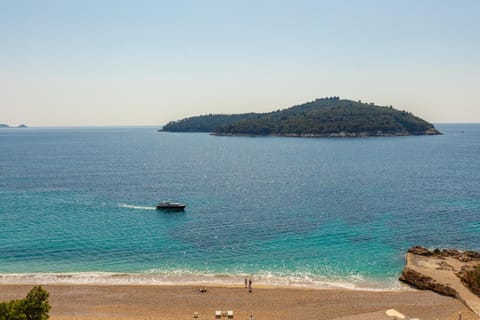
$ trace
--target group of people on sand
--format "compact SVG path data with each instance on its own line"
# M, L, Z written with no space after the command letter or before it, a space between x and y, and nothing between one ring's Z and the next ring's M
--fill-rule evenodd
M244 281L245 285L245 288L249 288L248 289L251 294L252 290L252 281L253 283L252 279L247 279L247 277L245 277Z

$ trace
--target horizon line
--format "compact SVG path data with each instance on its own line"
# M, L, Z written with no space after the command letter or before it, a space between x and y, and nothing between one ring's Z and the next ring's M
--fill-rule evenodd
M114 128L121 128L144 127L162 127L165 125L159 124L160 125L146 124L112 124L90 125L33 125L31 126L24 124L28 127L24 128L20 128L16 126L11 126L7 128L1 128L4 129L25 129L34 128L32 129L39 128L109 128L107 127ZM435 125L452 124L460 124L471 125L480 124L480 121L476 122L452 122L443 121L439 122L431 122Z

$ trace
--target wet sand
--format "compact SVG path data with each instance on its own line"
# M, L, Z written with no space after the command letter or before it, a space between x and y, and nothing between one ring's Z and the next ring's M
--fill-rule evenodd
M386 316L385 311L392 308L404 314L409 318L432 319L458 319L458 312L462 312L462 320L478 320L476 316L460 302L452 298L439 295L429 291L408 290L395 292L381 292L329 289L315 289L272 287L254 287L252 294L242 286L232 287L207 286L207 292L201 293L200 286L98 285L47 285L42 286L50 292L50 318L55 320L128 319L164 319L168 320L193 319L193 313L198 312L200 320L215 319L215 310L233 310L235 319L247 319L251 313L256 320L269 319L328 319L359 320L394 319ZM0 301L23 298L31 288L31 285L0 285Z

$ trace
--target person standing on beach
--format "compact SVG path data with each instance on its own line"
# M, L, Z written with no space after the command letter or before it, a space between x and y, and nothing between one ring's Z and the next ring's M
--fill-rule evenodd
M246 289L247 287L247 278L246 276L244 280L245 286Z
M248 286L249 291L251 294L252 290L252 279L249 279Z

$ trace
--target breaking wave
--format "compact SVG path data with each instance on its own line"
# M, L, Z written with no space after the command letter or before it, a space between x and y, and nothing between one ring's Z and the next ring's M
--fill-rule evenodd
M0 274L0 284L39 284L43 285L62 284L114 285L195 285L242 286L246 277L253 279L254 286L267 287L289 287L323 289L341 289L371 291L392 291L409 290L398 281L383 282L371 281L358 276L345 279L332 279L302 275L283 277L268 272L257 274L253 276L245 274L238 275L224 274L200 274L193 272L180 270L172 271L155 270L138 273L83 272L73 273L16 273Z

